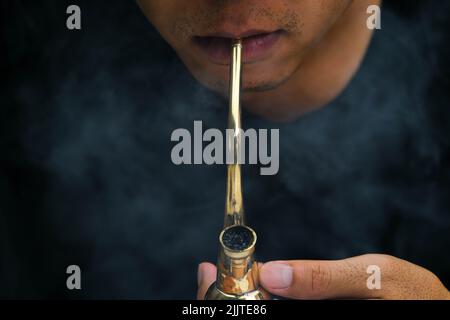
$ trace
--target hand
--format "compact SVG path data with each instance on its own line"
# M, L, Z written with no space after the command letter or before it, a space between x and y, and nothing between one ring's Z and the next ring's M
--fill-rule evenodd
M274 295L294 299L434 299L439 300L450 299L450 293L436 276L431 272L421 267L400 259L391 256L374 254L370 254L341 260L329 261L296 260L292 261L274 261L259 265L260 284L268 291ZM203 299L206 291L216 278L216 267L210 263L200 263L198 271L198 288L197 299ZM367 285L367 279L372 275L367 273L367 268L372 265L378 266L381 273L381 289L369 289Z

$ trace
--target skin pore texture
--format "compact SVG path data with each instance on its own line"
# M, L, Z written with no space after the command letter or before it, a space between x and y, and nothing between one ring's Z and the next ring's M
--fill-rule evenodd
M139 6L164 39L172 46L193 76L203 85L226 96L228 88L229 68L227 61L219 61L213 58L221 55L219 48L232 38L242 37L244 42L243 92L242 99L244 108L262 117L277 121L290 121L309 111L320 108L335 98L341 93L357 70L364 56L373 32L366 27L367 11L368 6L374 4L380 5L381 0L302 0L256 0L240 1L224 0L220 1L200 0L185 1L181 0L138 0ZM257 57L245 57L246 44L245 37L271 33L276 40ZM199 39L204 42L214 38L217 49L212 57L195 42Z

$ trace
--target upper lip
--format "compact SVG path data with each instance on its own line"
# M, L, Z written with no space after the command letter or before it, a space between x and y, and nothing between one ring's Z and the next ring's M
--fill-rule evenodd
M252 29L253 30L249 30L241 32L236 32L220 31L211 33L204 35L200 36L203 37L210 37L227 38L234 39L241 38L246 38L254 36L275 32L278 30L271 30L273 31Z

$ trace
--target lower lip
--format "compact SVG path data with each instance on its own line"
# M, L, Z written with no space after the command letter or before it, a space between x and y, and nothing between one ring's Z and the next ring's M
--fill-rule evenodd
M242 40L243 48L242 57L243 63L248 63L263 59L269 56L272 48L282 35L282 31L275 31L277 32L266 33L244 38ZM194 37L194 44L198 47L208 56L211 61L217 64L224 64L226 65L230 63L230 55L231 39L229 38L213 37Z

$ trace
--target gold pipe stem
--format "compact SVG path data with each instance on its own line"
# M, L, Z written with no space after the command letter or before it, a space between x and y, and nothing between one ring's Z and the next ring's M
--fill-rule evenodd
M230 162L227 158L227 189L224 228L219 237L220 244L216 280L209 288L205 296L205 300L259 300L270 299L270 295L266 291L259 287L258 274L258 266L254 259L253 255L257 238L256 233L250 228L245 226L243 204L241 173L241 151L242 135L240 101L241 79L242 68L241 64L242 46L241 40L236 40L232 45L232 56L230 68L230 91L229 114L227 136L227 154L234 155Z
M241 85L242 63L242 43L240 39L236 39L232 45L230 73L229 94L229 109L228 128L233 134L227 136L227 151L233 155L232 163L229 163L227 169L227 187L225 213L224 228L234 225L241 225L245 224L243 204L242 187L240 162L241 156L241 138L242 134L241 121L241 112L240 99Z

